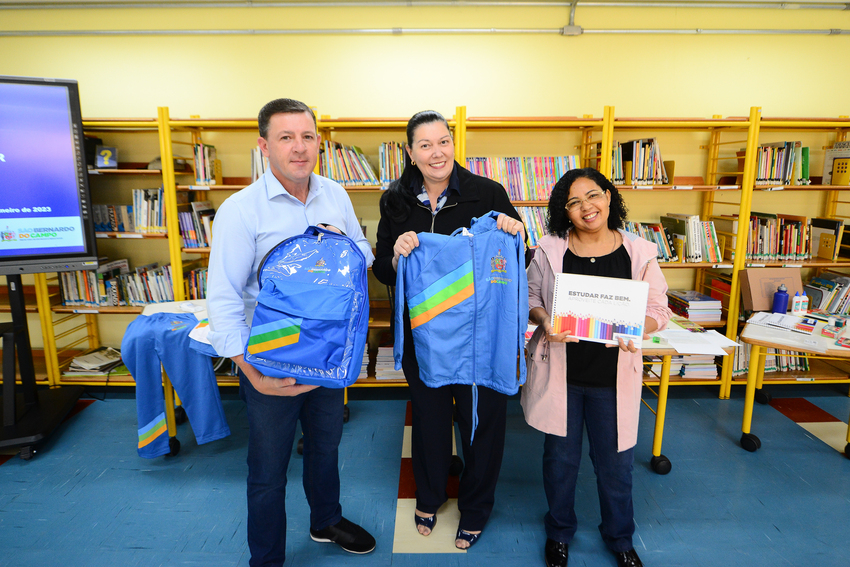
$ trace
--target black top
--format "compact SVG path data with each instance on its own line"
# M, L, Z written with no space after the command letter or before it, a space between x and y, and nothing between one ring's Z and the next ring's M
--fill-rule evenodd
M462 227L469 227L471 220L493 211L503 213L517 220L522 220L513 206L505 189L495 181L473 174L455 162L446 202L436 214L432 214L430 207L419 202L416 195L423 182L421 172L415 167L409 167L412 171L405 177L392 183L386 193L381 197L380 206L381 216L377 231L376 256L372 269L375 276L382 284L394 286L396 281L396 270L392 267L393 247L398 237L405 232L429 232L447 235ZM406 219L393 218L387 202L390 197L404 198L411 208Z
M606 346L605 344L588 341L566 342L567 354L567 384L584 387L616 387L617 367L619 348ZM608 255L592 258L576 256L569 248L563 256L563 273L631 279L631 260L626 248L622 245Z

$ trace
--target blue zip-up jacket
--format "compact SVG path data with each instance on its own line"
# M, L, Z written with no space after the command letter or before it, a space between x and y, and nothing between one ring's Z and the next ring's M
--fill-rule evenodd
M453 384L481 385L511 396L525 380L526 370L523 351L528 312L527 280L524 265L524 247L520 235L511 235L496 228L497 212L472 220L470 230L459 229L450 236L427 233L418 233L419 245L408 257L399 257L396 288L394 358L396 370L400 369L404 343L403 311L407 303L421 379L429 388ZM473 408L473 433L477 422L477 408ZM477 393L473 387L473 399L477 401Z

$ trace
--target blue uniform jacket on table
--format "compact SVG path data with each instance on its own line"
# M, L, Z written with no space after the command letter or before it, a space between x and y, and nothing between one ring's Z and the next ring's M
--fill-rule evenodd
M432 388L456 383L487 387L508 395L516 394L526 375L525 359L522 354L528 315L527 279L524 269L524 247L520 235L511 235L496 228L497 212L472 220L468 235L459 230L449 236L427 233L418 233L419 245L408 257L399 257L396 287L394 356L396 370L400 369L404 345L403 316L405 304L408 308L421 380Z
M354 242L346 236L311 226L302 234L286 239L270 251L257 270L260 288L244 359L266 375L277 378L294 377L298 383L338 388L350 386L359 376L367 338L369 314L366 258Z

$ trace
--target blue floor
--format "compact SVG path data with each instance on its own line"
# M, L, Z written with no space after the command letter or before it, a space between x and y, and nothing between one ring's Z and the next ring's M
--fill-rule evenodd
M246 423L244 405L229 394L223 402L233 434L226 439L198 447L187 424L178 428L182 449L178 457L144 460L137 457L135 401L120 395L97 401L61 426L30 462L14 458L0 466L0 567L76 566L247 566L245 485ZM850 523L850 461L769 406L756 406L753 430L762 440L761 450L751 454L739 448L743 389L735 387L732 400L718 401L715 388L685 387L672 389L663 452L674 464L671 474L659 477L649 467L654 416L644 407L634 472L635 546L646 566L849 566L847 539ZM494 513L479 543L468 554L392 554L405 400L350 400L351 415L340 449L344 515L372 531L379 547L369 556L351 556L328 544L313 543L308 536L308 512L300 482L301 460L295 455L289 471L287 566L543 566L545 500L541 477L542 435L526 425L517 399L510 401L507 444ZM617 564L604 547L596 527L599 521L595 481L589 459L585 459L576 496L580 529L570 549L570 566L612 566ZM804 397L846 423L850 409L846 386L771 387L774 397Z

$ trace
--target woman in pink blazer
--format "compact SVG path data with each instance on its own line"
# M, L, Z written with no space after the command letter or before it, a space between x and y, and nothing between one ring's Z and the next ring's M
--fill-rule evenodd
M632 474L642 383L642 357L639 344L620 342L619 348L577 339L568 333L553 334L550 322L556 273L562 272L648 281L650 287L644 332L649 333L664 328L671 315L666 299L667 285L656 259L657 245L621 229L626 218L626 206L615 186L595 169L570 170L554 186L548 206L548 235L542 238L528 271L530 321L539 325L528 345L528 378L522 392L522 405L527 423L545 433L543 475L549 510L544 519L547 536L545 554L547 567L566 567L569 546L578 526L574 509L575 491L581 455L583 428L587 428L590 453L596 475L602 518L599 528L607 547L616 555L618 566L642 566L632 544L633 533Z

